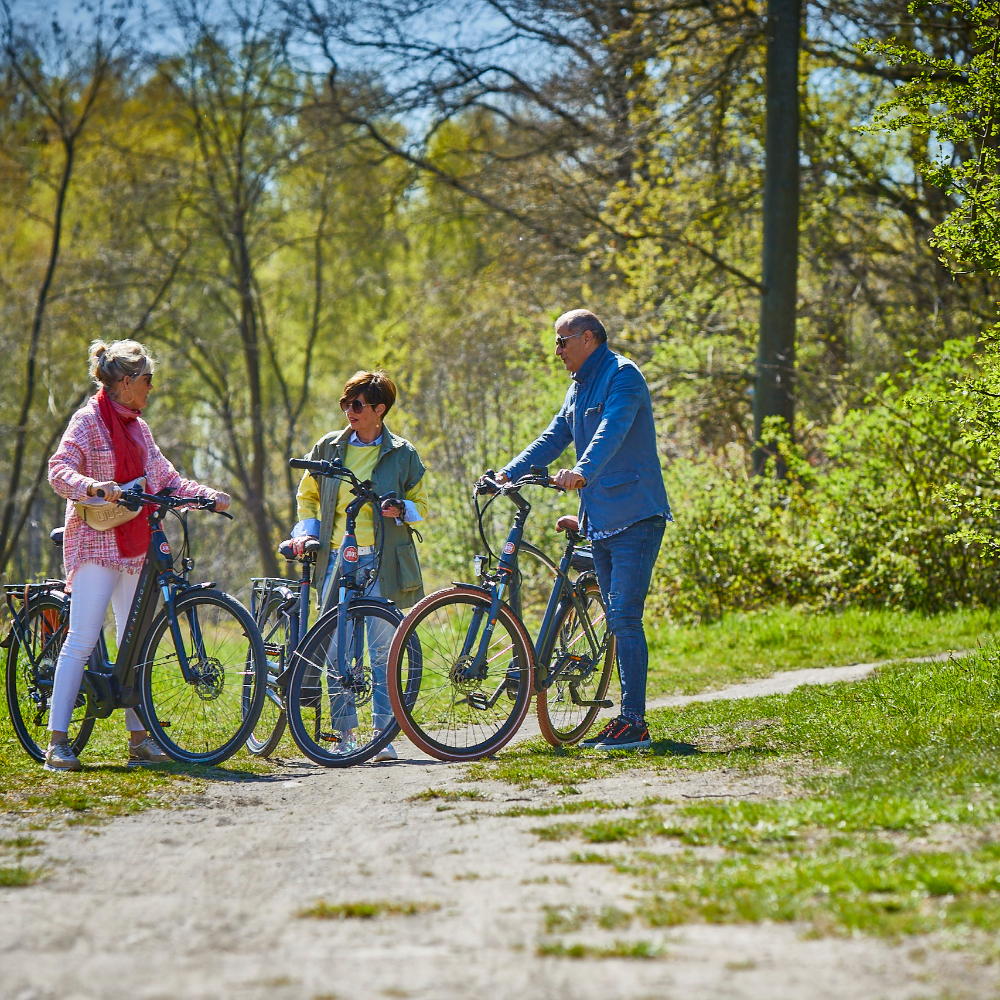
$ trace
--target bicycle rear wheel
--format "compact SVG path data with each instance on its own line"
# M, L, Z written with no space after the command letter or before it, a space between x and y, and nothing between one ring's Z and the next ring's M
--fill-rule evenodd
M37 761L44 761L49 736L47 728L56 663L69 628L69 599L50 593L30 598L20 618L21 639L13 625L9 640L6 673L6 698L10 717L17 739L28 754ZM68 737L75 754L82 752L92 732L96 720L87 716L85 688L81 685L69 724Z
M464 673L473 657L461 655L474 620L481 624L472 650L474 654L490 605L490 595L477 588L459 586L431 594L416 605L403 620L394 637L388 663L388 685L390 701L400 727L418 748L436 758L450 761L473 760L497 752L515 735L529 709L533 683L533 650L522 623L505 604L501 608L487 653L487 676L469 680ZM409 673L415 648L420 650L421 676L414 682Z
M249 612L230 595L207 589L198 589L179 595L175 603L177 622L190 673L186 679L165 608L153 620L140 663L142 703L152 735L174 759L185 763L216 764L227 759L243 745L257 723L265 695L267 680L267 660L258 628Z
M284 692L277 680L286 666L291 642L291 626L286 599L277 597L269 602L263 621L261 632L268 668L265 696L258 720L247 740L246 746L249 752L257 756L268 757L274 752L280 742L286 727L286 715L284 705ZM252 672L248 671L244 679L243 702L244 713L248 715L252 708L255 685Z
M386 603L359 598L348 605L344 632L345 646L342 673L338 647L338 625L340 609L335 607L317 621L295 653L287 691L286 706L290 730L297 745L313 761L328 767L346 767L365 762L390 743L399 730L386 693L386 663L393 634L403 617L399 610ZM410 671L415 679L419 677L419 664L410 662Z
M600 706L579 703L601 701L605 697L610 681L616 653L616 640L608 628L605 608L597 580L589 579L576 589L578 596L601 651L596 658L576 605L565 606L555 624L556 639L548 670L556 674L551 683L541 687L536 696L536 710L541 734L554 747L576 743L585 736L600 711Z

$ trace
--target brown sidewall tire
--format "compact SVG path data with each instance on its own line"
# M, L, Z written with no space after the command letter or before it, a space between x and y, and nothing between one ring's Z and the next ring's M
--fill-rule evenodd
M518 731L527 715L531 702L530 692L534 690L534 650L526 629L506 604L501 604L500 617L521 640L527 665L529 694L515 716L511 716L502 736L489 742L486 748L464 753L448 752L428 741L409 719L403 705L399 665L405 639L409 639L411 623L422 615L425 610L446 598L458 596L469 597L478 602L489 604L490 594L479 588L459 585L437 591L425 597L411 609L396 630L390 648L387 669L387 689L392 710L401 730L416 747L428 755L444 761L459 762L480 759L501 750Z
M536 711L540 732L551 746L555 748L572 745L580 741L587 733L601 710L598 706L593 706L588 712L581 723L571 731L568 736L560 736L552 727L548 713L547 696L548 688L543 688L536 692ZM597 690L594 694L594 700L603 700L609 686L615 661L617 644L615 637L611 633L605 657L602 676ZM594 589L599 593L599 587L596 581L587 588L588 592Z

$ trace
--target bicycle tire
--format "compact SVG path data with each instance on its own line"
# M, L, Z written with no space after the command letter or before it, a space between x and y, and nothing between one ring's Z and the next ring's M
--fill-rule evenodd
M607 642L602 664L587 664L581 672L580 668L558 674L551 685L543 685L536 694L536 710L540 731L550 745L556 747L574 744L585 736L600 712L600 705L578 706L571 700L575 682L575 690L587 701L603 701L609 686L616 655L616 641L614 635L608 631L603 599L596 579L591 578L582 582L587 612L594 601L601 608L603 629L595 629L598 635L607 634ZM560 658L574 652L583 642L583 649L589 649L574 603L564 606L555 623L556 644L550 662L558 664ZM579 691L585 681L597 681L588 685L583 692Z
M376 680L372 671L372 622L379 621L376 649L384 649L387 657L391 638L403 617L399 610L386 603L363 598L351 602L348 608L348 659L353 660L352 673L358 677L361 690L346 690L338 670L332 669L332 662L336 662L337 627L340 609L334 607L315 623L294 655L286 696L286 709L290 731L295 742L305 755L318 764L337 768L354 766L368 761L396 737L400 729L387 701L383 708L391 721L376 730L375 713ZM362 738L353 750L331 749L336 740L335 712L342 719L341 736L347 728L362 733ZM322 730L324 711L329 707L328 733Z
M194 588L177 596L175 610L195 681L190 683L182 675L165 607L155 617L144 644L139 668L142 707L153 737L173 759L183 763L211 765L225 761L244 745L260 714L267 681L267 661L260 633L250 612L232 596L212 589ZM250 676L255 684L248 711L244 711L244 686ZM202 633L202 649L196 650L195 627ZM217 705L209 719L208 705Z
M268 665L268 674L265 695L258 720L247 739L246 748L252 755L267 758L276 750L285 732L287 719L284 703L284 693L277 683L277 678L283 670L290 647L290 625L288 615L280 611L287 603L284 598L276 597L268 602L261 633ZM248 675L244 679L243 704L246 714L252 709L253 679ZM279 646L285 650L283 655L274 657Z
M447 608L490 608L490 595L482 589L460 585L430 594L411 609L395 633L388 661L388 691L393 710L401 729L421 751L445 761L472 761L497 752L516 734L530 706L534 677L534 657L531 642L522 623L507 605L501 605L497 628L489 648L499 647L489 660L496 660L512 649L511 657L505 657L505 679L489 696L482 691L484 681L457 681L452 672L468 626L458 617L449 625ZM421 648L421 677L416 692L405 675L404 655L409 647ZM459 743L485 724L484 712L496 705L503 705L489 734L473 743ZM477 694L488 708L482 709L470 700ZM513 697L509 697L510 681L516 677ZM455 734L451 742L443 742L440 737ZM509 708L509 715L502 721L498 718ZM433 615L437 620L421 630ZM444 648L451 632L450 648Z
M7 655L5 686L8 711L15 734L22 747L35 761L44 762L48 739L48 704L58 656L68 630L68 598L49 593L30 598L22 614L24 638L31 647L32 657L28 656L15 631L11 632ZM82 685L70 722L68 734L73 751L78 756L87 744L96 720L87 714L85 689ZM32 659L39 665L33 667Z

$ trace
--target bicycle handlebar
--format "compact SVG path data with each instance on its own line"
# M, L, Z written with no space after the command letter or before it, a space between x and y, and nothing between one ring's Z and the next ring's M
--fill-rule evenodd
M557 485L553 482L546 469L541 472L534 472L522 477L515 482L499 483L493 477L493 470L489 470L475 482L474 495L485 494L496 494L507 495L518 490L523 486L536 485L556 490L560 492L565 492L564 488Z
M135 510L142 506L147 505L170 509L177 509L183 507L208 510L214 513L229 519L234 519L232 514L215 509L215 500L207 497L183 497L158 494L154 495L143 492L136 486L134 489L123 492L113 503ZM106 495L103 489L98 489L95 494L103 499Z

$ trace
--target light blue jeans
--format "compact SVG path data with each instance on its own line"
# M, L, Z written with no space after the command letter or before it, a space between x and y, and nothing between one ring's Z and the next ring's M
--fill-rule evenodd
M394 632L392 625L380 619L366 618L364 626L366 634L359 639L363 649L366 641L373 686L372 701L373 729L383 731L393 722L393 716L386 688L386 672L389 649ZM356 728L359 724L354 695L345 691L338 675L338 642L335 636L328 646L327 664L331 725L334 730L342 731ZM337 595L328 593L334 582L334 572L342 563L342 554L330 558L322 588L322 606L326 609L337 606ZM359 580L367 576L375 564L375 554L361 555L356 566ZM355 649L354 627L349 621L344 632L349 651ZM368 596L382 597L376 580L367 591ZM353 665L349 658L345 665L349 671Z

